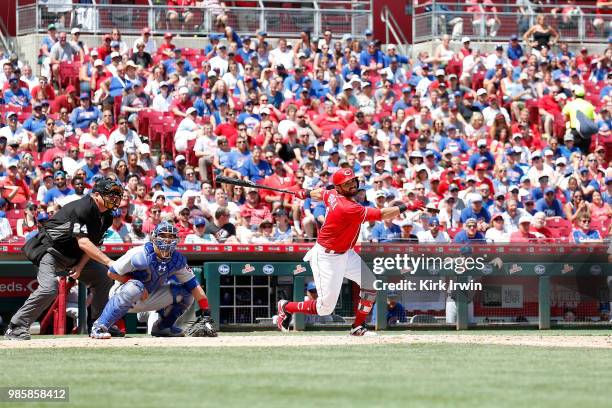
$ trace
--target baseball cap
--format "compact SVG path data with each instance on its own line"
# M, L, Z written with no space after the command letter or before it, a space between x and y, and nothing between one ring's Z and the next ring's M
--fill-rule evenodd
M437 70L435 75L438 76L445 76L446 74L444 70L445 69L439 69Z
M496 212L498 213L494 213L491 217L491 221L492 220L499 218L502 218L503 221L503 214L499 212Z
M487 92L485 89L481 88L480 88L476 91L476 95L478 96L485 95L487 94Z
M553 193L555 192L555 189L551 187L547 187L544 191L544 194Z
M519 218L519 224L527 223L531 223L532 218L533 217L524 215Z
M175 161L177 163L182 161L186 161L186 159L184 155L180 154L176 156Z
M317 291L315 283L311 281L306 286L306 290L310 292Z
M436 217L433 217L429 218L428 224L431 226L435 225L439 226L440 224L440 222L438 218Z
M59 170L55 172L53 176L54 178L61 177L65 177L66 175L65 171Z
M471 41L469 37L462 37L461 42L464 43L469 42Z
M385 191L381 190L378 190L375 194L375 198L386 197L386 195Z
M194 220L193 224L197 227L197 226L206 225L206 219L202 217L196 217Z
M469 197L469 201L473 203L474 202L482 202L483 200L483 198L481 194L477 193L471 193Z

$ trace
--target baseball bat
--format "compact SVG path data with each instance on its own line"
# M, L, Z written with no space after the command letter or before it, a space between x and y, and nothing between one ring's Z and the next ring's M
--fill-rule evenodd
M257 184L249 180L243 180L222 176L217 176L215 179L216 182L233 185L240 186L247 188L265 189L273 191L295 195L298 192L294 191L290 191L285 189L276 188Z

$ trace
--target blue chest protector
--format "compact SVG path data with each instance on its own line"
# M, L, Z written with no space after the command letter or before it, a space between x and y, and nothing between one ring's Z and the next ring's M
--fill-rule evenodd
M173 253L170 259L166 261L159 259L154 250L152 243L149 242L144 245L144 250L132 258L131 263L135 270L130 274L133 278L143 283L149 294L152 293L172 280L176 281L175 272L184 268L187 264L185 257L177 251Z

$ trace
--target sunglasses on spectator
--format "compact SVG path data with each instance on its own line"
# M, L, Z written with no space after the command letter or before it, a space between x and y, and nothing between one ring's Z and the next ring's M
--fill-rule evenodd
M180 215L185 216L189 216L190 212L188 211L183 211L179 213Z
M127 124L127 121L122 121L118 122L119 124L120 125Z
M188 172L187 171L186 176L191 176L196 174L193 172Z
M151 214L159 214L160 212L160 210L151 210L151 212L150 210Z

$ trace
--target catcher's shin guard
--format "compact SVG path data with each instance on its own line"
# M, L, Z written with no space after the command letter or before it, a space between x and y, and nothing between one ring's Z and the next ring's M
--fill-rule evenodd
M102 325L108 328L112 326L117 321L123 317L140 299L144 291L144 285L142 282L135 280L130 280L119 287L113 296L109 300L100 316L96 322L98 325Z
M173 303L165 308L157 312L160 314L159 327L161 330L172 327L174 324L192 304L194 299L190 292L181 285L171 285L171 288L173 296Z

